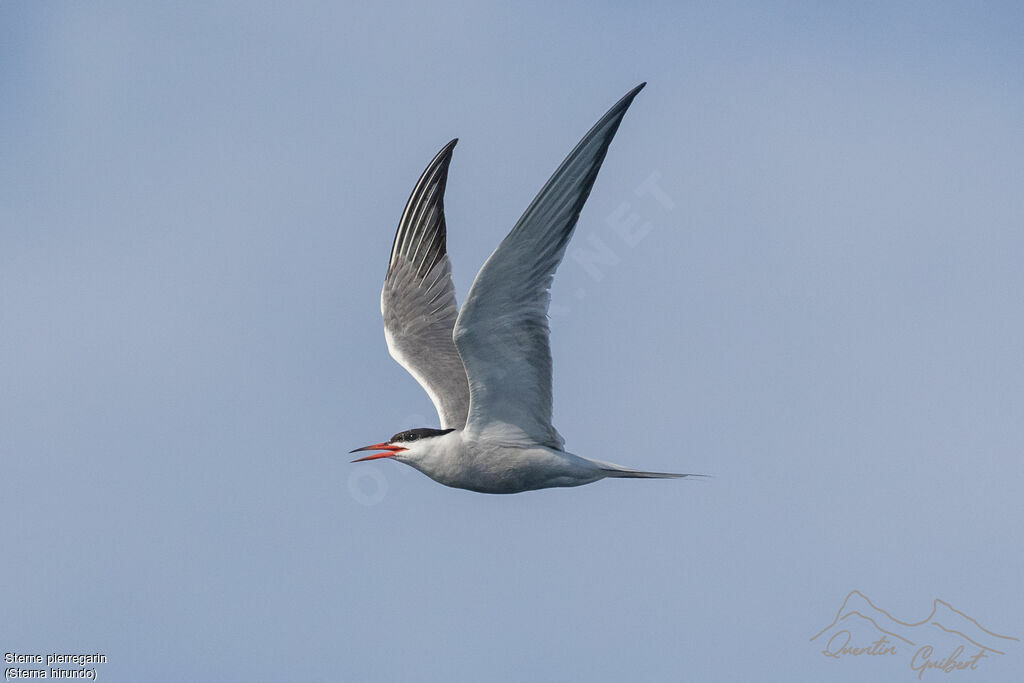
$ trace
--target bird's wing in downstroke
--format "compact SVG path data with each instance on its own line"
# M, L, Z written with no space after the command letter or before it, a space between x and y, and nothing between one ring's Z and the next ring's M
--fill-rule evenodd
M457 140L452 140L432 160L418 181L410 197L397 229L381 299L387 345L393 358L415 378L428 394L438 413L442 428L463 428L467 417L469 402L469 388L465 368L453 342L453 328L458 314L449 258L446 249L446 231L443 202L450 160Z
M561 449L564 442L552 424L551 356L547 315L553 278L619 123L642 84L623 97L594 126L565 159L477 275L455 324L455 341L468 375L471 400L466 428L468 435L491 434L494 439L539 443Z

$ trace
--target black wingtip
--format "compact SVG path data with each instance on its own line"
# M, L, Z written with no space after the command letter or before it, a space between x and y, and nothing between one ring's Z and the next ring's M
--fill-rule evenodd
M407 202L394 237L388 271L389 278L399 253L404 254L410 262L415 258L414 268L422 278L446 255L446 231L444 215L444 194L453 150L459 139L455 137L439 150L419 178ZM415 245L423 245L422 249Z
M435 156L435 160L436 159L447 156L451 156L453 150L459 141L459 138L454 138L444 145Z
M438 151L428 168L434 166L443 159L445 163L450 163L450 158L454 148L457 144L459 140L458 138L453 138Z
M645 81L636 86L623 96L617 105L612 108L612 110L623 109L629 106L635 97L648 83Z

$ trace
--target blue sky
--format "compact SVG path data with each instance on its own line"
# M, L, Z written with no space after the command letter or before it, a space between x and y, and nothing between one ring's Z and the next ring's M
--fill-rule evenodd
M105 680L697 680L890 681L916 678L904 659L826 658L809 638L828 624L855 588L899 619L921 621L939 597L997 633L1024 638L1024 502L1023 200L1024 14L1014 3L720 3L443 4L3 2L0 13L0 447L4 517L3 652L103 652ZM624 119L554 286L555 423L571 451L644 469L712 473L711 481L620 481L499 498L445 488L393 462L350 465L347 451L409 427L437 425L428 397L386 353L377 301L394 229L411 187L428 160L450 138L459 136L447 191L449 246L460 301L479 267L567 152L607 108L640 80L649 83ZM1018 681L1024 650L1019 641L961 679Z

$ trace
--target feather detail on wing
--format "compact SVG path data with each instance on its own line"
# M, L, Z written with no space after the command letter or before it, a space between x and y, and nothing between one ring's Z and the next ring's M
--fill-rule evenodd
M519 440L561 449L564 442L552 424L552 366L547 315L551 283L610 144L629 105L644 84L639 85L620 100L595 125L565 159L477 275L455 325L455 341L468 375L471 398L466 430L471 435L490 432L508 440L511 433L519 434Z
M457 140L452 140L434 158L423 173L412 192L397 229L381 299L387 344L392 357L409 372L425 390L436 408L442 428L462 428L465 424L469 403L469 388L464 366L453 342L453 327L458 314L449 258L446 251L446 229L443 203L449 165Z

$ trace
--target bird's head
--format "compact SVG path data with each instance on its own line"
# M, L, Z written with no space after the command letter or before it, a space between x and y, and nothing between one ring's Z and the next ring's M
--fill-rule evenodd
M417 428L404 431L394 435L388 441L355 449L351 453L374 450L384 451L356 459L351 462L361 462L385 458L392 458L403 459L413 457L424 452L434 443L431 439L451 433L455 429L443 429Z

